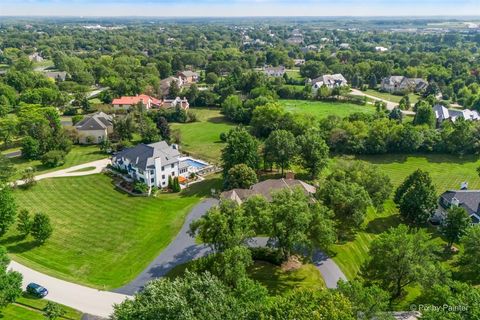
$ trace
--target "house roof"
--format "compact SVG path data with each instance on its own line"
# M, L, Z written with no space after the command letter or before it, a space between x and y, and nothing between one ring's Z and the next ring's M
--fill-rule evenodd
M254 185L249 189L235 189L221 193L221 197L225 199L229 199L234 201L238 203L241 203L247 198L254 195L261 195L268 201L272 201L272 193L284 189L288 189L292 190L298 187L307 195L313 194L316 192L316 188L300 180L294 179L271 179L263 181Z
M312 80L312 82L314 85L319 83L327 85L343 84L348 82L347 81L342 74L338 74L328 75L328 74Z
M180 152L175 148L173 146L169 146L165 141L158 142L146 145L147 144L140 144L132 148L128 148L118 153L114 156L114 159L124 158L129 160L131 164L141 169L145 170L150 167L154 167L155 163L155 159L160 159L162 166L163 166L178 162L178 157L180 156Z
M120 98L114 99L111 104L118 105L135 105L141 102L142 103L146 105L150 100L152 104L156 105L160 105L161 101L160 100L150 96L143 94L135 96L123 96Z
M199 75L195 72L191 71L183 71L178 73L186 77L194 77Z
M455 199L459 201L459 206L463 208L467 211L469 215L475 214L479 212L480 200L480 190L449 190L445 192L439 197L444 199L447 203L452 203Z
M103 130L108 128L106 127L112 126L112 117L102 112L98 112L90 116L88 116L79 122L75 125L76 129L80 131L93 130Z
M462 118L466 120L480 120L480 115L476 110L464 109L460 110L456 109L448 109L442 105L438 104L433 107L433 108L436 118L437 119L442 121L448 119L452 119L450 120L455 121L459 118Z

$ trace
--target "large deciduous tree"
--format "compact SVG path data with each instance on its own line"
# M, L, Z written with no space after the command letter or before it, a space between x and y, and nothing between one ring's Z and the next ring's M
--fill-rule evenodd
M21 296L22 290L22 276L20 273L13 271L7 271L10 260L7 255L7 251L4 247L0 247L0 310L5 307L9 304L15 302L15 300Z
M297 137L297 144L299 148L299 153L301 165L306 169L307 169L312 179L315 179L322 170L327 166L329 157L329 149L325 141L321 138L319 133L315 130L309 130L304 134Z
M477 224L468 228L466 232L461 239L462 244L464 249L460 256L460 263L462 271L470 275L475 279L480 279L480 272L479 268L480 262L480 225Z
M271 133L265 142L264 153L264 157L265 161L277 164L277 166L280 166L282 175L283 175L285 169L289 167L293 159L297 152L297 146L294 135L290 132L285 130L276 130Z
M403 183L398 187L395 193L394 200L398 207L401 215L409 222L415 225L424 225L432 216L437 206L437 195L429 173L418 169L405 179Z
M225 179L225 189L229 189L228 190L237 188L246 189L250 188L254 184L258 182L257 176L254 170L245 164L237 164L229 170Z
M458 207L451 207L447 212L445 218L440 227L441 232L448 242L448 246L451 247L453 243L458 241L466 232L468 227L471 225L472 221L470 217L464 208Z
M222 158L224 174L224 178L227 175L229 170L234 166L238 164L244 164L255 170L258 168L259 159L258 154L258 141L243 128L239 127L231 130L227 136L226 145L222 151Z
M0 238L7 232L9 228L15 221L17 213L17 208L14 197L11 192L11 188L5 184L0 184Z

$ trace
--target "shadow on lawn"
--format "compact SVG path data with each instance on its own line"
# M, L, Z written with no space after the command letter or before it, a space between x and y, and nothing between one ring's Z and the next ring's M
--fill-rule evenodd
M365 231L369 233L375 234L379 234L393 227L394 228L400 225L402 221L401 221L400 215L397 214L384 217L380 217L376 218L368 223L366 228Z
M32 240L28 240L28 241L23 237L19 235L14 235L16 236L10 236L0 241L0 245L6 247L8 252L12 253L17 254L29 251L41 245L36 241Z
M382 164L403 163L407 162L409 157L421 158L425 158L429 163L453 163L457 164L474 163L479 160L478 156L470 155L460 156L456 155L444 154L439 154L431 153L433 154L419 153L413 153L411 154L399 154L377 155L362 155L351 157L351 160L361 160L366 161L373 164Z

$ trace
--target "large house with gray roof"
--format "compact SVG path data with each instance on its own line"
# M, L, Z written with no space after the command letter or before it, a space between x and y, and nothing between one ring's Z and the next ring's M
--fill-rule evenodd
M438 104L433 107L433 109L437 121L437 125L440 125L444 121L448 120L454 122L458 119L463 119L467 121L475 121L480 120L480 115L477 111L468 109L448 109L442 105Z
M425 90L428 86L428 82L426 80L419 78L408 78L404 76L391 76L382 79L381 86L381 90L391 93L398 93L417 92L421 92Z
M113 132L113 122L112 116L106 114L102 112L99 112L92 115L86 117L75 125L75 128L78 134L79 143L84 144L93 144L100 143L107 139L108 135Z
M285 189L293 190L297 188L301 189L307 196L312 196L316 191L315 187L304 182L303 181L291 178L284 178L280 179L271 179L263 181L253 185L250 189L235 189L221 193L220 198L234 201L239 204L240 204L248 198L255 195L261 195L268 201L272 201L272 193Z
M431 220L436 223L441 223L445 217L448 209L454 206L464 208L471 218L473 223L475 224L480 222L480 190L468 190L468 184L463 182L460 190L449 190L445 192L440 196L439 201L439 205L436 211L434 216Z

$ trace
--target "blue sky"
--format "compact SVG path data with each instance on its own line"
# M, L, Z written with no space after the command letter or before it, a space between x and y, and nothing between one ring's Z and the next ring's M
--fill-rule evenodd
M480 15L480 0L339 0L302 0L298 1L284 0L232 0L228 1L214 0L0 0L0 15L39 15L96 16L249 16L414 16L437 15Z

